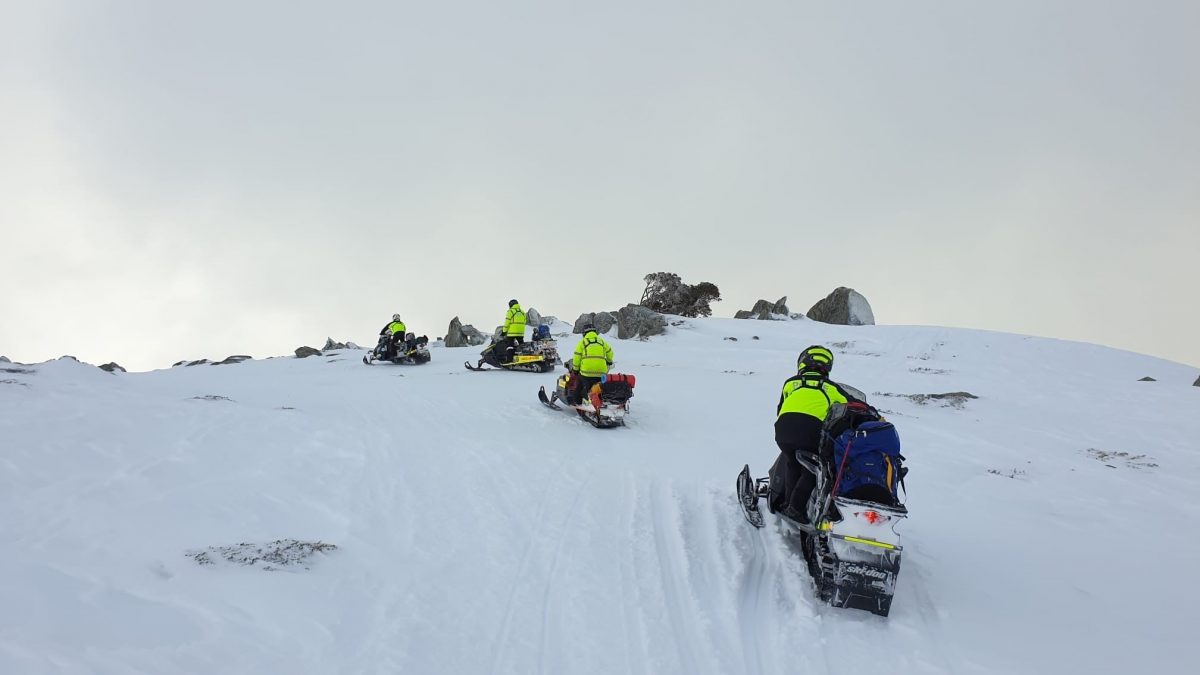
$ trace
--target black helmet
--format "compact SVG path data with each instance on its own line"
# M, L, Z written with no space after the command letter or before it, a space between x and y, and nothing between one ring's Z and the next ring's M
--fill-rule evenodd
M583 326L582 330L582 334L587 334L588 332L597 331L596 327L592 323L588 323Z
M826 376L830 374L834 360L832 352L828 349L819 345L814 345L805 349L800 355L797 362L797 367L800 372L818 372Z
M518 300L514 299L511 299L508 304L509 307L511 307L518 304Z

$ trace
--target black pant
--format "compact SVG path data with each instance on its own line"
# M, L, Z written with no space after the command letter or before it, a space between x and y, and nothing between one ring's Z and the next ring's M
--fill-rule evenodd
M601 380L600 376L595 377L583 376L575 372L572 378L570 390L568 392L568 403L576 405L582 402L584 396L591 390L592 386Z
M797 453L801 453L809 460L815 464L819 461L817 455L820 439L821 422L814 417L798 413L786 413L778 418L775 424L776 440L780 453L770 471L770 493L768 497L771 509L800 522L808 524L807 503L816 483L816 477L802 466L796 459Z
M497 360L502 363L509 363L513 361L517 345L523 344L524 340L523 336L511 336L503 338L499 341L494 349L495 355Z

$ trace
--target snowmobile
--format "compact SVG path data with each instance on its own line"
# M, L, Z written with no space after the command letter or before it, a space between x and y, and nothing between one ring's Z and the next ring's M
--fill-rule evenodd
M582 418L597 428L609 428L625 425L625 418L629 411L629 399L632 398L636 379L633 375L611 373L605 376L588 391L583 401L578 404L568 404L568 392L574 375L568 363L568 372L557 379L555 391L548 397L544 387L539 388L538 397L543 404L555 410L572 409Z
M811 461L800 455L797 460L818 479L807 504L808 523L802 523L779 513L779 522L787 540L805 558L818 598L836 607L862 609L884 617L889 614L903 552L896 526L908 516L908 509L886 490L856 488L843 493L839 488L846 462L839 466L832 461L836 453L822 451L819 461ZM737 496L747 521L759 529L765 525L758 499L768 497L770 477L752 478L747 464L738 475L736 483ZM851 442L870 436L865 425L850 428ZM832 447L835 437L830 433L831 423L827 421L823 441ZM896 479L901 482L908 469L900 468ZM850 456L848 449L843 458Z
M495 349L499 342L494 338L481 352L481 357L475 366L466 361L463 366L472 371L483 371L497 369L531 372L548 372L553 370L560 361L557 351L556 341L550 337L549 328L544 325L535 330L532 341L515 345L511 361L503 361L508 357ZM492 368L484 368L485 363Z
M415 337L412 333L407 333L404 339L396 342L394 352L392 351L390 335L381 335L377 344L370 354L363 356L363 363L370 365L377 361L388 361L395 364L408 365L417 365L428 363L431 359L431 355L428 349L428 336Z

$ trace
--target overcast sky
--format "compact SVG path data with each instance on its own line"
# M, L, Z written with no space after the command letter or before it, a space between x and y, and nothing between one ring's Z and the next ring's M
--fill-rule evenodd
M669 271L722 288L718 317L785 294L799 312L840 284L856 288L870 300L879 323L967 326L1096 342L1200 365L1200 281L1200 1L1004 1L538 2L485 0L428 2L69 2L0 0L0 354L31 362L67 354L142 370L188 358L284 354L330 337L367 344L395 311L417 332L440 337L454 314L486 330L501 322L508 298L565 317L636 301L648 272Z

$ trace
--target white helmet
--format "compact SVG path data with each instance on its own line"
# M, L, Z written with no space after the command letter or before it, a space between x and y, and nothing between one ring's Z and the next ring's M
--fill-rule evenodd
M401 318L400 314L396 313L394 314L393 315L392 320L395 322L400 322Z

